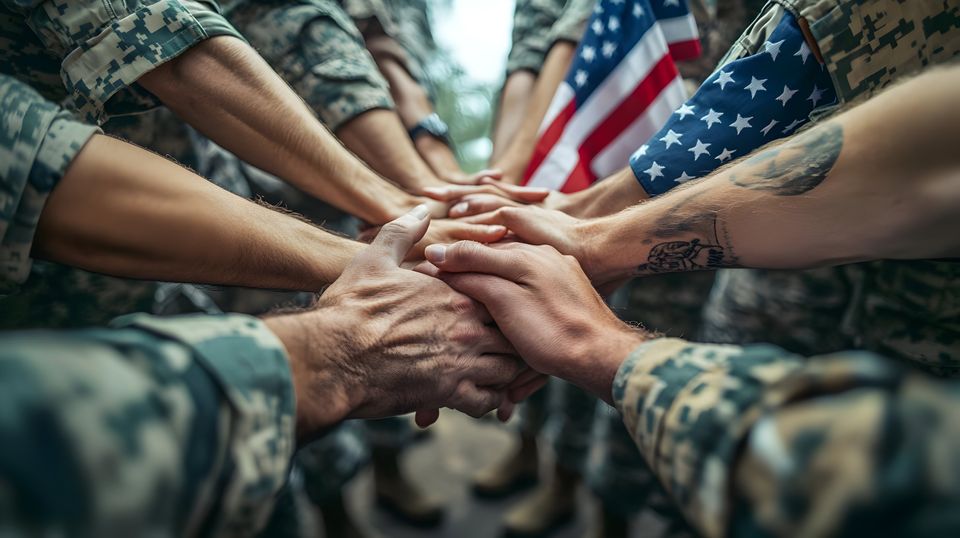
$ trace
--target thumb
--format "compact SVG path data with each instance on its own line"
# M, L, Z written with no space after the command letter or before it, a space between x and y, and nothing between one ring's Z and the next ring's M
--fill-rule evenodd
M383 225L380 231L374 239L368 249L369 254L379 260L383 260L395 267L399 267L406 257L412 246L424 236L430 223L428 206L421 204L402 216Z

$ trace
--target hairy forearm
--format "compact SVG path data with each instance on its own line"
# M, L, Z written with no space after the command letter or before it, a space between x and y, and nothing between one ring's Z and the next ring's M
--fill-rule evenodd
M316 291L335 279L362 245L229 193L161 157L121 141L97 135L82 150L50 196L41 216L33 250L37 256L94 271L128 278Z
M891 90L811 130L761 150L734 165L649 202L613 216L583 223L585 233L598 237L594 253L589 256L596 272L626 276L727 267L799 268L884 258L910 259L960 256L960 240L953 232L960 224L960 156L953 145L960 133L960 97L955 90L960 81L960 68L932 72Z
M381 224L417 204L413 198L372 172L346 150L316 119L308 108L252 48L234 38L219 37L206 40L181 56L142 77L139 82L182 118L202 133L248 162L286 180L314 196L372 223Z

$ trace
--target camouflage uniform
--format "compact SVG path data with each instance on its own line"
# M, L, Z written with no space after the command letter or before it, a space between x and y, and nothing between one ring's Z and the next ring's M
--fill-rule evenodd
M4 446L0 453L0 535L117 536L249 536L262 525L285 478L294 444L294 393L287 358L281 343L259 320L245 316L199 316L162 319L137 314L116 320L111 330L8 333L0 337L0 400L5 411L0 418Z
M960 470L955 456L960 445L960 383L940 380L866 352L843 352L808 359L769 345L739 346L693 344L679 339L656 339L641 345L622 365L613 384L613 399L643 456L690 521L706 536L741 535L819 536L842 535L956 536L960 531L956 508L960 500Z
M517 0L515 8L512 35L512 45L507 61L507 75L519 70L526 70L538 74L551 47L558 41L567 41L575 43L580 41L595 2L591 0Z
M135 140L192 166L182 130L170 135L168 130L155 130L160 123L124 120L118 116L147 110L160 104L135 82L142 75L179 55L206 38L214 36L241 37L211 5L193 0L107 2L49 0L3 0L0 7L0 73L11 75L29 84L50 101L63 103L88 123L103 123L114 117L107 130ZM20 287L19 293L3 299L0 309L0 327L56 327L101 325L120 313L149 309L154 287L149 283L112 278L50 263L37 263L32 278ZM170 128L183 129L177 122ZM162 140L166 145L152 144Z

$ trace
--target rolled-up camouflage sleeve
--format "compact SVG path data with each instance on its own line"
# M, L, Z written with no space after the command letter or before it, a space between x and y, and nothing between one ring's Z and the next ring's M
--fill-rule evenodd
M86 122L101 123L106 120L105 106L117 95L108 112L117 114L136 112L157 104L149 93L133 86L140 77L206 39L215 36L243 37L221 15L218 4L210 0L130 0L122 2L107 2L95 0L0 0L8 9L22 15L47 49L62 59L61 74L72 109L77 110Z
M939 536L956 535L960 524L955 508L960 500L960 383L937 379L867 352L844 352L807 359L768 345L749 346L699 345L676 339L656 339L641 346L623 363L614 383L613 398L643 456L687 517L706 536L748 535L817 536L856 534Z
M56 105L46 100L30 87L8 76L0 75L0 293L7 293L28 277L30 270L30 251L39 218L49 193L62 177L70 163L87 141L99 129L77 121L69 114Z
M526 70L536 73L541 69L551 42L550 30L563 13L565 0L517 0L515 7L512 32L512 46L507 59L507 75L519 70Z
M272 499L284 481L293 449L294 401L290 370L281 342L257 319L241 315L158 318L140 314L118 319L114 328L69 332L31 332L0 335L0 436L5 440L0 451L0 534L13 536L35 531L39 534L66 536L250 536L261 528L272 507Z

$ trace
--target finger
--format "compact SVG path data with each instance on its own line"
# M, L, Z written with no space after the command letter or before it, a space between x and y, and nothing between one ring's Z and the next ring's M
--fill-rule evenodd
M478 386L506 386L516 379L525 368L525 364L514 355L486 354L480 356L461 372L462 377L469 380Z
M549 377L542 374L530 382L522 386L507 389L508 397L509 401L516 403L522 402L536 392L545 386L549 379Z
M499 180L503 178L503 171L500 169L485 169L475 173L471 177L476 181L474 182L479 182L483 179L488 178L492 180Z
M423 261L416 264L412 269L413 270L432 277L437 277L439 274L439 269L431 263L427 261Z
M476 215L493 211L501 207L514 206L518 203L502 196L479 194L465 197L451 207L448 214L449 218L459 218Z
M490 274L514 281L518 281L529 272L527 264L531 263L529 252L524 251L517 247L509 249L500 249L469 241L460 241L451 245L436 244L428 246L425 251L425 258L444 272L470 272Z
M527 368L509 385L508 389L519 388L544 375L531 368Z
M506 182L491 178L481 178L480 184L493 186L503 191L515 200L527 203L537 203L542 201L548 197L551 191L548 189L543 188L519 186Z
M406 257L412 246L423 237L427 230L430 222L429 215L429 209L424 205L419 205L406 214L384 225L371 244L369 251L371 255L383 260L387 260L392 266L399 267Z
M506 395L501 391L485 387L478 387L467 381L463 381L457 388L451 399L449 407L462 412L474 418L480 418L502 405L506 399Z
M417 411L415 414L415 423L421 428L427 428L436 422L439 419L440 409L431 409L429 410Z
M497 409L497 417L500 422L505 423L509 421L512 416L516 406L514 402L507 400Z
M449 229L449 238L462 241L474 241L480 243L490 243L495 242L502 238L506 235L507 231L505 227L497 225L479 225L460 222L455 222Z
M477 273L447 273L441 272L439 278L455 290L476 300L483 304L488 312L496 319L498 313L507 312L513 305L516 295L523 290L515 283L496 276Z

